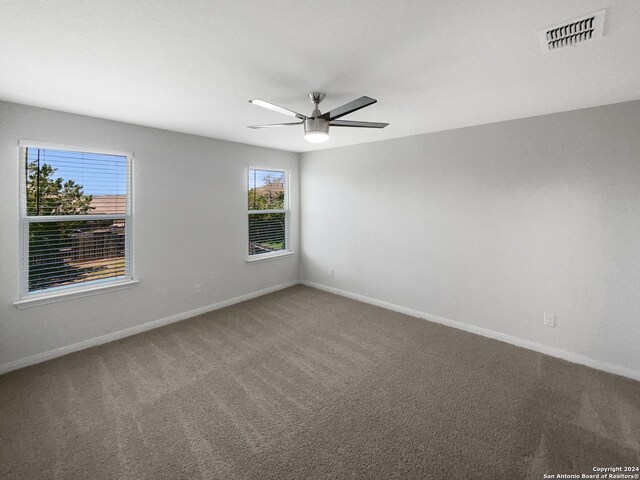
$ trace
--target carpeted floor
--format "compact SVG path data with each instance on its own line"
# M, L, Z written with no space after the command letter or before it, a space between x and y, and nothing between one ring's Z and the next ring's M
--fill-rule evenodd
M298 286L185 321L0 376L0 477L8 479L364 479L542 479L544 473L591 473L594 466L640 466L640 384L512 346L305 287Z

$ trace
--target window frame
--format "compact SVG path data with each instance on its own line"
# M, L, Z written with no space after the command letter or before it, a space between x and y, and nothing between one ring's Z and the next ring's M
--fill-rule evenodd
M19 248L18 301L13 303L19 308L55 302L66 299L95 294L127 287L138 283L134 276L133 233L134 216L133 203L134 180L133 171L134 156L132 152L121 151L110 149L79 146L27 140L19 140L18 145L19 177ZM24 163L26 148L35 148L126 157L127 185L127 195L126 212L122 214L102 214L35 216L28 216L27 211L27 175ZM23 277L28 274L29 260L29 227L30 223L65 221L110 220L123 219L125 223L125 275L115 278L97 279L78 286L66 285L48 288L44 290L29 293L28 280Z
M244 182L244 191L246 216L245 229L246 241L245 245L246 251L246 261L249 263L292 255L295 253L290 248L290 214L291 210L290 197L290 170L280 167L258 166L249 166L245 169ZM249 216L253 214L268 214L271 213L284 213L285 217L285 248L273 252L251 255L248 250L249 240ZM262 210L250 210L248 194L249 188L249 172L252 170L282 172L285 177L285 182L284 209Z

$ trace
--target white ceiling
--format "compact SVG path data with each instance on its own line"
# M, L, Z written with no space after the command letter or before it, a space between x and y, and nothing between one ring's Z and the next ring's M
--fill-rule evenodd
M348 145L631 100L640 99L640 0L414 0L410 1L336 0L229 0L59 0L55 1L0 0L0 99L217 138L299 152ZM250 124L286 122L294 119L248 104L249 99L258 97L309 115L312 107L305 95L312 90L327 92L323 112L366 94L379 102L343 119L390 122L385 130L333 128L330 141L319 146L304 142L302 126L259 130L245 128ZM543 55L535 31L607 7L604 38Z

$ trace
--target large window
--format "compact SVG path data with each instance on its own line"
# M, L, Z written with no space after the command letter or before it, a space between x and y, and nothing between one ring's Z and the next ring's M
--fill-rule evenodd
M288 252L289 195L288 188L288 175L285 171L249 168L248 173L248 253L250 257L267 256L276 255Z
M22 174L21 189L21 218L22 222L20 291L22 299L37 297L41 295L81 290L132 279L131 246L132 206L131 155L57 149L21 143L20 153Z

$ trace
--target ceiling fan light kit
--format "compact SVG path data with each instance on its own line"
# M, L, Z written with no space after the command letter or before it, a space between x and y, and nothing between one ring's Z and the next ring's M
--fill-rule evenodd
M323 143L329 139L329 122L321 118L307 118L304 122L304 127L305 133L304 137L308 142L313 143Z
M319 109L319 105L326 95L320 92L312 92L308 95L310 100L314 105L314 109L309 117L285 108L260 99L255 99L248 101L252 104L298 118L301 122L248 126L253 129L279 127L303 124L305 134L304 136L305 140L311 143L323 143L329 139L329 126L346 127L373 128L385 128L389 123L365 122L342 120L337 119L374 103L378 100L365 96L361 97L340 107L323 114Z

